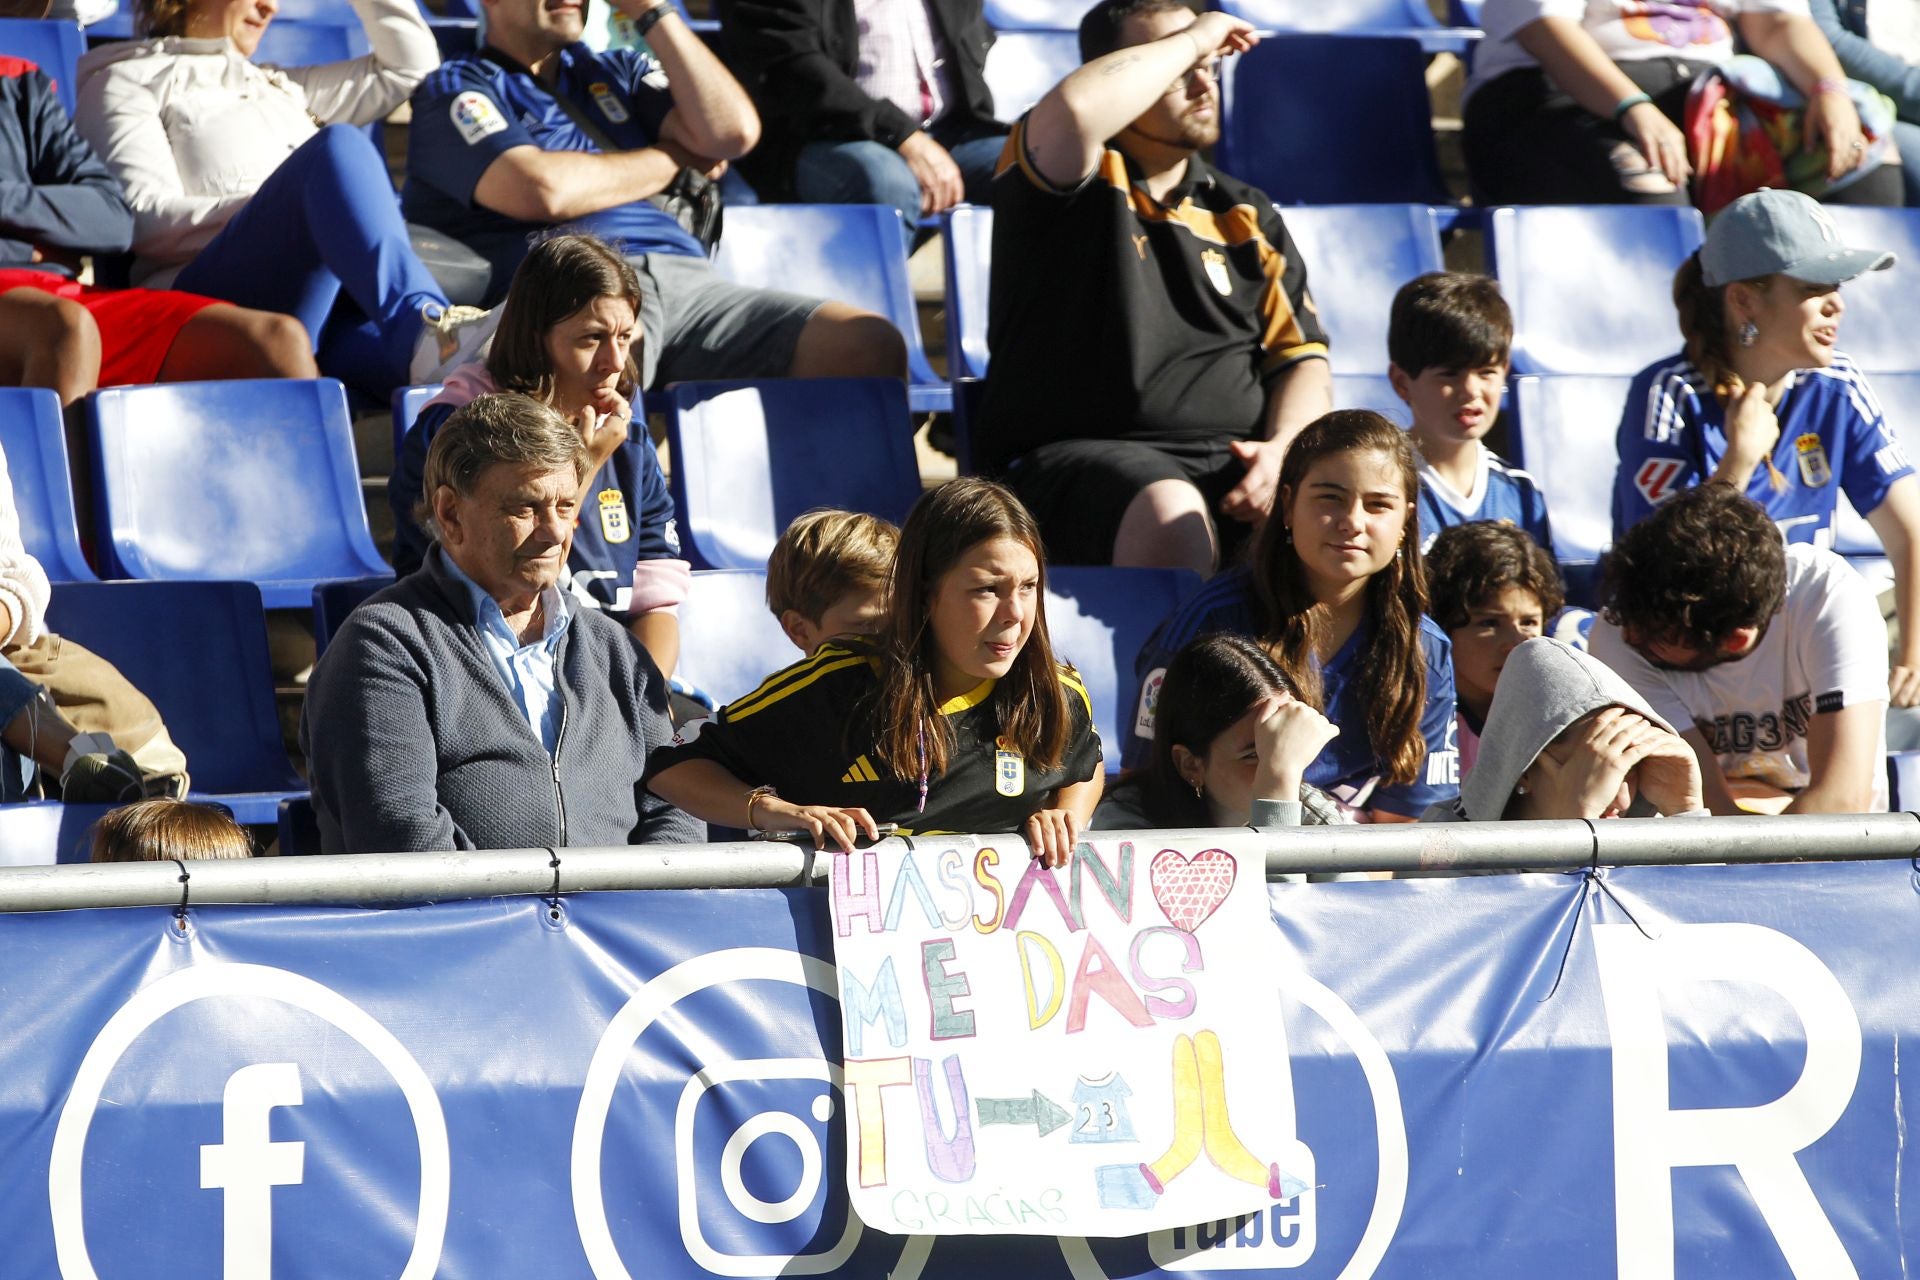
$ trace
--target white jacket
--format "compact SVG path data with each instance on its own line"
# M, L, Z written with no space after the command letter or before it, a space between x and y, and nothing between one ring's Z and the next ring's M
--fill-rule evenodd
M214 237L290 153L328 123L364 124L386 118L439 63L436 43L413 0L350 0L368 35L371 54L342 62L284 68L252 64L224 37L201 39L172 37L106 45L83 56L78 65L76 125L121 181L134 214L135 281L161 288Z

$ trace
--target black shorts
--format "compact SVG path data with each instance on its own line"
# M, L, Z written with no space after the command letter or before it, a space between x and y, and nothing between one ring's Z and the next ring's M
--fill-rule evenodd
M1225 439L1156 441L1074 439L1048 443L1021 456L1008 467L1004 480L1026 505L1040 525L1050 564L1110 565L1116 536L1127 506L1145 487L1163 480L1183 480L1199 489L1219 531L1222 563L1226 563L1252 530L1250 525L1218 515L1219 503L1245 476L1245 467L1232 455Z

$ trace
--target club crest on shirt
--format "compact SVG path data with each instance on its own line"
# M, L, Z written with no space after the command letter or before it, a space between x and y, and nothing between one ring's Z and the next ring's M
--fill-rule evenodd
M470 91L457 95L453 100L450 109L452 122L464 141L471 145L506 129L507 122L493 102L481 93Z
M1820 438L1817 434L1807 433L1797 437L1795 441L1796 458L1803 483L1809 487L1820 487L1829 483L1832 478L1829 462Z
M597 497L599 519L602 535L606 542L613 544L625 543L631 536L631 526L623 493L618 490L607 489L600 492Z
M1024 793L1025 787L1024 758L1019 752L1010 748L1006 740L998 739L995 757L995 790L1000 796L1017 797Z
M1214 249L1206 249L1201 252L1202 263L1208 279L1217 292L1224 296L1231 296L1233 289L1233 283L1228 270L1227 260L1224 254Z
M595 83L589 86L589 92L601 114L610 122L617 125L627 123L631 116L607 83Z

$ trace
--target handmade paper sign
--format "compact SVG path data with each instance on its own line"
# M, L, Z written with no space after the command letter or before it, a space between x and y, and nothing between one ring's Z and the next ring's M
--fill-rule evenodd
M1098 840L1081 843L1068 866L1049 872L1013 837L901 842L834 858L831 887L843 1023L849 1193L860 1219L878 1230L906 1234L1025 1234L1123 1236L1220 1219L1295 1198L1312 1183L1311 1158L1292 1133L1291 1112L1265 1084L1286 1056L1277 988L1278 938L1269 914L1262 856L1224 832L1218 841L1186 847Z

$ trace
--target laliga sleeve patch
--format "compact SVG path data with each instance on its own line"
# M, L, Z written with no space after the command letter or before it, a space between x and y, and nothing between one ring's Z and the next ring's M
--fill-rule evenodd
M472 145L507 128L507 121L490 98L478 92L468 91L456 96L451 103L450 112L453 124L465 142Z
M1635 487L1650 504L1658 505L1679 491L1681 486L1677 483L1685 467L1684 460L1672 458L1650 458L1641 464L1634 476Z
M1150 741L1154 739L1155 716L1159 694L1167 669L1162 667L1153 670L1148 674L1143 684L1134 730L1137 737Z

